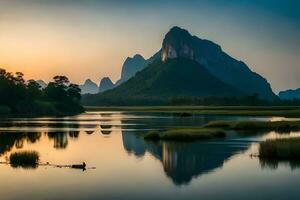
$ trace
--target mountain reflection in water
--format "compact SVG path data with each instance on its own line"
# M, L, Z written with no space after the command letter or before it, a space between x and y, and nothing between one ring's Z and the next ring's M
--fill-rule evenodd
M166 174L176 185L187 184L195 177L197 177L215 170L223 166L224 162L239 152L247 150L250 145L250 142L245 142L229 141L224 142L224 140L203 142L187 143L159 142L148 142L129 132L123 131L122 136L124 149L131 154L131 153L138 157L142 157L147 152L151 153L156 158L160 160Z

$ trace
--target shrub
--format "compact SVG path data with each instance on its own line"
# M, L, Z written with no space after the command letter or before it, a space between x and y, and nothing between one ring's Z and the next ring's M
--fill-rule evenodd
M38 152L34 151L25 151L21 152L16 152L11 154L9 158L10 164L11 166L16 168L20 167L27 168L35 168L38 166L39 156Z

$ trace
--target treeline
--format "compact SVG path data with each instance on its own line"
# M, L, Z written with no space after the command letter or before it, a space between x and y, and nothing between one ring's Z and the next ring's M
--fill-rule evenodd
M239 97L185 97L165 98L143 97L128 97L125 95L121 98L117 98L114 96L98 96L98 98L90 98L94 96L92 95L88 94L83 96L82 103L88 106L168 106L166 105L178 106L182 105L183 106L191 105L191 106L195 105L196 106L200 105L207 106L300 106L300 99L288 100L280 100L279 98L271 101L264 99L260 98L258 94L254 94L249 96Z
M300 106L300 99L288 100L280 100L279 98L274 100L270 100L262 99L256 94L252 95L243 97L207 97L199 98L201 97L189 98L181 97L171 99L170 104L173 105L196 105L217 106Z
M55 76L52 81L43 89L35 80L31 80L25 81L23 77L23 73L19 72L13 74L3 69L0 69L0 114L10 115L57 115L74 114L78 113L83 112L83 108L80 104L81 96L81 91L78 85L70 83L66 76Z

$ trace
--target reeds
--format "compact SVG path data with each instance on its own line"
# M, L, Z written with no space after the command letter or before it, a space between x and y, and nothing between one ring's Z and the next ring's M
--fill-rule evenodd
M35 151L24 151L20 152L16 152L11 154L9 158L10 164L11 166L16 168L20 167L25 168L36 168L38 165L39 157L39 153Z
M158 132L156 131L147 133L144 137L144 139L149 140L167 140L186 141L190 141L201 140L218 138L222 138L226 136L225 132L222 131L218 129L213 129L193 128L177 128L179 129L174 129Z
M259 144L259 157L262 158L275 159L286 160L295 159L299 160L300 158L300 138L298 137L296 138L286 138L282 139L268 140L264 141Z

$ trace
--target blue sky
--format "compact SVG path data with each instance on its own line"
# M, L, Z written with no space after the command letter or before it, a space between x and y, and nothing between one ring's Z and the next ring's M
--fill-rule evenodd
M276 92L283 89L300 87L300 64L299 60L300 50L300 1L292 0L251 0L229 0L225 1L217 0L192 0L188 1L170 0L161 1L157 0L148 1L136 0L128 1L116 0L112 1L88 0L0 0L0 66L11 71L23 71L30 78L42 78L48 81L54 74L66 74L71 80L81 83L87 78L91 78L97 82L104 76L109 76L116 81L120 75L120 68L127 56L132 56L137 52L148 58L159 49L165 33L174 25L180 26L187 29L193 34L199 37L211 40L221 45L224 51L234 57L247 63L250 68L267 78Z

